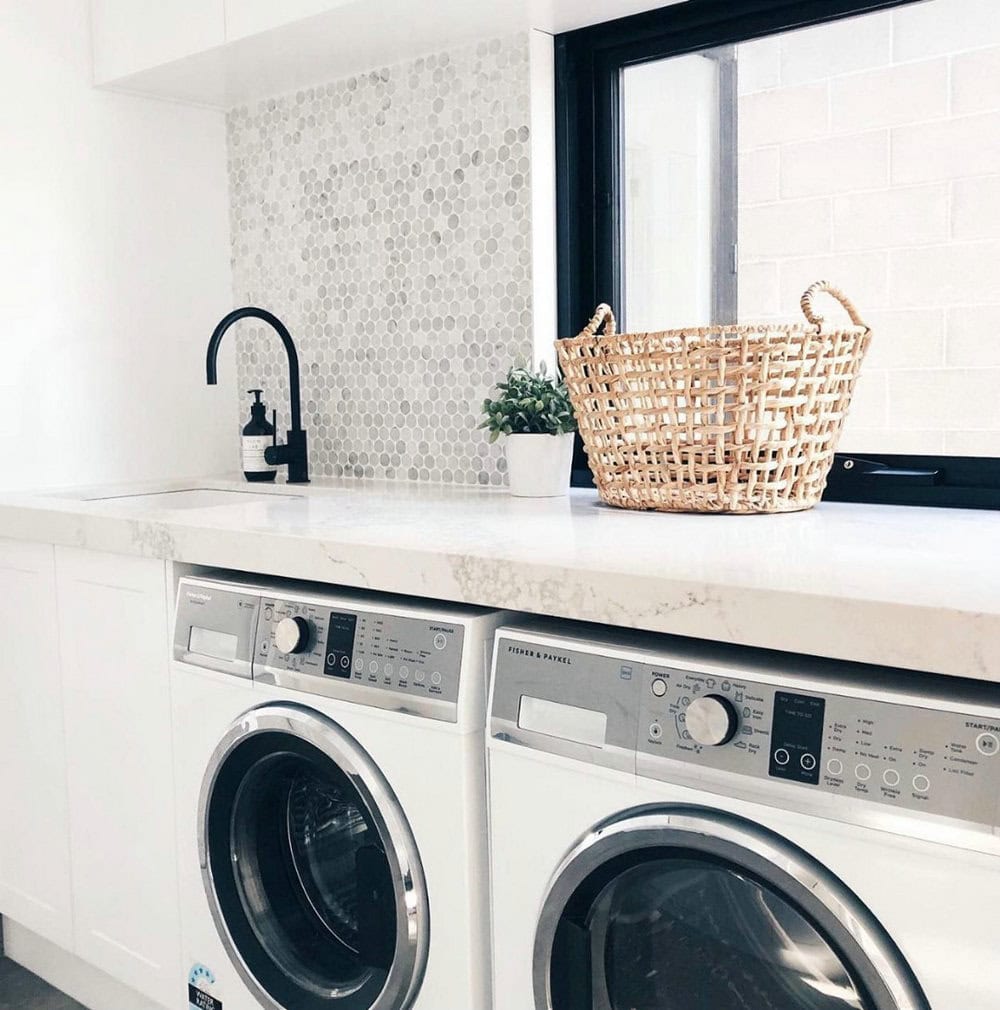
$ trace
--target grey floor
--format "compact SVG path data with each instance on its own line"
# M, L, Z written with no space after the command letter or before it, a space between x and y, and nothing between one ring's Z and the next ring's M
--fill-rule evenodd
M0 955L0 1010L85 1010L82 1005L50 986L39 978L19 965Z

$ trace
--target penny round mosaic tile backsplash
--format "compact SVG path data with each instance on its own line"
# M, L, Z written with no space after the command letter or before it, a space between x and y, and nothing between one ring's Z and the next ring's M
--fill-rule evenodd
M471 45L232 110L227 117L235 303L256 304L274 311L290 328L301 358L303 424L309 435L311 472L317 476L349 476L482 485L504 484L503 451L478 430L480 402L514 359L530 359L532 352L528 41L522 36ZM243 322L237 332L239 390L263 387L268 405L279 409L279 438L287 426L287 362L278 338L265 326ZM241 398L240 423L244 422L250 398Z

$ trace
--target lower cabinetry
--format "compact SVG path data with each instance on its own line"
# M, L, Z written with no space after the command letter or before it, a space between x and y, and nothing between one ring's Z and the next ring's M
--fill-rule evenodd
M176 987L179 967L179 923L172 779L166 570L162 561L56 548L56 565L66 733L75 953L146 996L166 1003Z
M54 551L53 546L0 540L0 594L5 606L4 620L0 624L0 912L60 946L71 948L73 935L65 740L59 658Z
M173 796L168 654L167 571L162 561L0 540L0 585L7 612L0 628L0 912L155 1002L167 1005L176 991L180 949Z

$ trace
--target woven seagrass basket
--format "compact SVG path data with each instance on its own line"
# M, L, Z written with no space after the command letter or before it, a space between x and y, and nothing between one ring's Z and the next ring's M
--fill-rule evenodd
M579 336L556 342L558 356L600 496L609 505L632 509L737 513L767 513L797 511L813 507L821 498L871 333L848 298L837 288L822 280L807 288L800 305L809 325L732 325L618 335L610 306L602 304ZM834 296L849 314L851 326L827 329L813 302L822 291Z

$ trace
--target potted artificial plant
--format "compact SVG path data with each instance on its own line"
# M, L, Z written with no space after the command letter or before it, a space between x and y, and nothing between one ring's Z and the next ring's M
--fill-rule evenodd
M510 490L513 495L523 497L552 497L566 494L569 485L576 423L566 387L562 381L548 375L544 361L536 372L527 367L515 366L510 369L505 380L497 384L498 397L483 401L484 420L479 427L489 429L491 443L504 434Z

